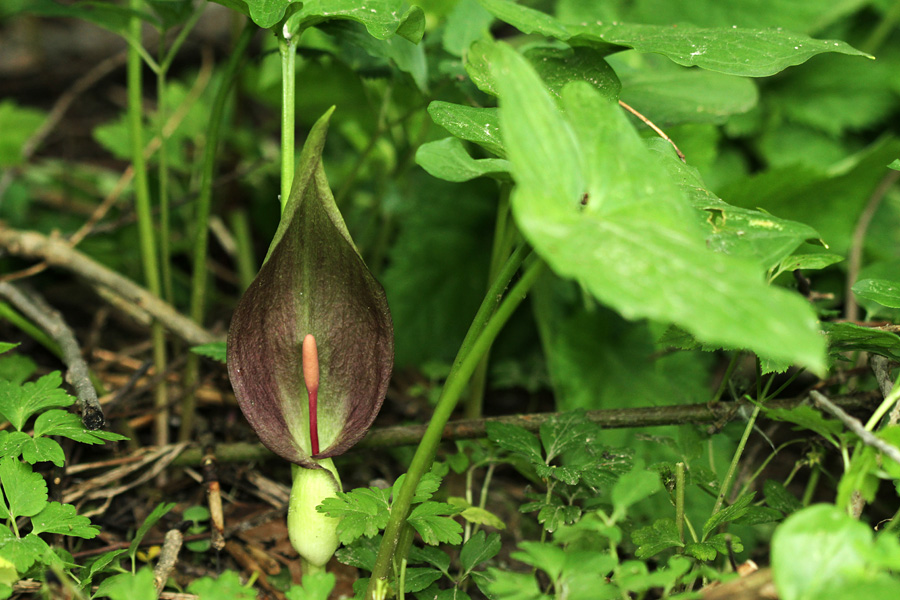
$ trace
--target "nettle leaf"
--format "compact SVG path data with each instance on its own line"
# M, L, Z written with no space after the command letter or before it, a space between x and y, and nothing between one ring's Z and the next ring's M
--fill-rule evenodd
M307 468L320 468L314 459L329 458L344 452L364 436L378 412L385 397L393 364L393 328L384 290L369 271L357 251L331 193L320 159L332 108L315 124L303 149L294 178L292 191L262 269L238 302L228 334L228 372L241 410L265 446L285 459ZM321 450L313 457L308 397L303 370L302 344L307 335L313 335L318 348L319 380L316 429Z
M539 433L546 457L548 463L557 457L579 446L584 446L596 440L599 433L599 427L587 419L584 410L575 410L554 416L540 426Z
M759 267L751 261L708 251L693 209L619 109L583 84L572 84L563 90L564 117L525 60L505 44L496 44L493 59L501 96L501 120L504 139L516 183L511 200L513 214L522 233L559 276L576 280L602 302L629 319L645 318L676 323L704 342L748 348L764 356L803 364L817 372L825 371L825 346L812 308L798 295L764 285Z
M755 495L755 492L750 492L741 496L732 504L726 507L722 508L708 519L703 528L703 536L705 537L712 531L723 524L734 521L745 515L748 511Z
M484 175L508 180L509 163L502 159L473 159L457 137L449 137L444 139L423 144L416 151L416 162L431 175L437 178L453 182L467 181Z
M787 271L802 270L819 270L843 261L844 257L836 254L824 253L817 253L813 254L797 254L785 257L771 275L769 280L773 280L782 273Z
M410 547L409 558L409 564L428 564L446 573L450 569L451 558L447 553L439 549L428 546L420 547L415 545Z
M60 372L55 371L42 377L38 381L26 383L20 386L8 381L0 381L0 414L9 421L17 430L21 430L30 416L45 409L55 407L67 407L74 403L75 399L60 388L62 381Z
M447 502L461 511L459 515L470 523L489 526L498 529L502 530L506 528L506 524L495 514L485 509L472 505L463 498L459 497L449 497Z
M495 108L472 107L440 101L434 101L429 104L427 110L433 121L461 140L475 142L498 157L505 158L505 152L500 134L499 115L499 109Z
M459 513L458 509L447 503L428 501L413 508L407 520L410 525L421 535L424 542L431 545L436 545L440 543L447 543L453 545L458 545L462 543L462 526L450 517Z
M675 522L671 519L659 519L652 525L636 530L632 532L632 542L638 546L634 556L641 559L651 557L671 547L685 547L680 540Z
M763 489L763 493L768 506L779 511L785 515L791 514L803 508L801 501L792 494L778 481L767 479L764 484Z
M486 425L487 437L493 442L504 449L521 455L536 465L544 465L545 461L541 453L540 443L537 437L523 428L510 424L488 421Z
M348 493L338 493L337 497L325 499L317 510L333 518L341 519L337 531L341 543L348 544L363 536L372 537L385 527L390 517L389 490L371 487L355 489Z
M737 536L727 536L724 534L718 534L704 541L687 543L684 547L684 553L694 557L702 561L713 561L718 553L728 556L729 552L728 545L730 540L732 550L737 553L743 551L743 546L740 540Z
M0 518L6 518L17 519L23 516L35 516L46 506L48 499L47 485L41 474L33 472L30 466L24 464L12 457L4 457L0 462L0 481L5 497L5 503L0 498Z
M822 328L828 336L829 348L829 353L839 359L843 353L853 351L863 351L881 355L900 362L900 336L890 331L843 322L839 323L823 322Z
M868 299L890 308L900 308L900 282L892 281L881 279L864 279L856 282L852 287L853 293L860 297Z
M769 419L793 423L797 425L795 430L804 429L817 433L834 445L838 445L837 437L845 428L839 420L825 418L822 413L807 405L803 405L788 409L763 409Z
M662 488L659 473L637 468L620 477L612 489L612 499L614 510L611 518L616 521L623 519L627 513L627 509L634 504L654 494Z
M49 502L38 514L32 517L32 532L36 534L43 533L53 533L90 539L96 537L101 529L97 526L92 525L89 518L77 514L76 507L70 504L62 504L58 502Z
M548 498L544 495L528 494L534 501L522 504L519 508L519 512L526 513L538 510L537 521L544 526L545 530L551 533L563 525L575 523L581 516L582 510L579 506L566 504L559 496L552 495Z
M336 556L341 563L369 571L373 570L376 560L378 549L381 542L382 536L377 535L372 538L361 537L351 544L343 546L336 551Z
M443 576L442 572L436 569L416 567L406 568L405 577L405 585L404 592L411 593L419 592L425 589Z

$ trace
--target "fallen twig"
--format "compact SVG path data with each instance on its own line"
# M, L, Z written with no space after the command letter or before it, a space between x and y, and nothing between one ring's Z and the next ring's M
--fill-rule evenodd
M199 345L218 341L217 337L213 335L176 310L170 305L127 278L93 260L86 255L68 245L66 241L45 236L39 233L27 231L21 231L0 225L0 245L12 254L27 258L44 260L50 265L68 270L82 277L97 288L103 288L126 300L137 308L159 321L167 329L190 345Z
M75 390L84 426L89 430L100 430L105 422L102 408L98 400L97 392L90 378L88 367L81 354L81 350L73 332L68 326L60 314L55 310L36 292L27 291L7 282L0 282L0 295L8 299L16 308L42 328L58 344L62 354L62 360L67 365L66 380Z
M158 598L166 584L171 573L174 569L178 559L178 555L182 546L184 537L182 533L179 529L170 529L165 536L165 540L160 552L154 572L154 584Z

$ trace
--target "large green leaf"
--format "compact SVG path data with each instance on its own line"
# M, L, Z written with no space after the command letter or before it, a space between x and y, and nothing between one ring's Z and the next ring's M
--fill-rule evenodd
M495 108L488 108L472 107L439 101L430 102L427 110L433 121L459 139L475 142L499 157L505 157L505 152L499 129L499 111Z
M513 212L520 229L544 260L561 276L577 280L599 300L629 319L646 318L678 324L704 342L745 347L765 356L796 362L821 372L825 367L824 344L811 308L799 296L763 284L760 269L751 262L708 251L693 208L614 103L606 100L585 84L575 83L563 89L564 118L534 72L518 53L501 43L494 50L495 76L501 96L501 125L516 185L512 199Z
M869 56L841 41L812 39L808 36L779 29L753 29L732 25L728 27L697 27L689 24L669 25L655 25L615 22L564 24L547 14L516 4L510 0L480 0L483 6L497 17L526 33L536 33L566 41L573 45L589 45L606 54L625 48L632 48L641 52L658 53L683 66L695 66L728 74L757 77L772 75L790 66L800 64L817 54L832 52L863 56Z
M442 140L426 143L419 147L416 153L416 162L434 177L454 182L467 181L485 175L494 175L508 178L509 163L502 159L473 159L463 146L460 140L454 137L449 137Z

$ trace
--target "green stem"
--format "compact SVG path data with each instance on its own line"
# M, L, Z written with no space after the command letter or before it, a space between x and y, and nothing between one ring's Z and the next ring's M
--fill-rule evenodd
M724 502L726 494L730 488L737 471L737 468L750 434L754 428L755 422L762 408L758 404L754 410L749 419L725 477L723 479L711 516L719 512ZM706 540L705 534L702 541Z
M193 243L192 281L190 315L195 322L202 325L205 313L208 272L206 267L209 223L212 200L212 190L218 145L226 103L238 69L247 47L255 32L255 26L248 20L225 64L220 83L213 101L208 122L200 178L200 185L195 208L195 227ZM185 377L185 386L187 390L182 403L182 424L179 438L183 441L191 439L195 407L195 396L192 389L198 379L199 359L198 355L190 354Z
M493 282L511 250L512 240L509 235L509 230L516 231L509 217L509 193L512 186L505 184L502 188L498 206L488 277L488 282ZM473 374L470 394L466 401L464 414L465 418L472 419L481 418L483 411L483 404L487 380L490 354L490 347L481 360L474 374Z
M377 599L376 591L384 589L395 553L409 513L414 492L422 476L430 468L444 428L464 391L480 359L543 271L544 263L537 259L526 268L520 279L495 310L501 294L522 262L525 248L521 246L513 253L483 302L463 342L446 381L432 418L412 460L403 485L392 506L392 510L376 560L365 598L370 600Z
M246 210L239 209L230 213L229 217L232 233L235 239L237 272L241 290L246 290L255 277L258 269L258 264L254 254L250 224Z
M279 36L279 49L282 61L282 97L281 148L282 152L281 163L281 190L280 199L281 211L283 212L289 197L295 169L295 117L296 103L295 99L296 87L296 74L295 65L298 33L287 38Z
M732 358L727 368L720 385L713 398L711 399L710 404L714 404L720 400L725 390L728 386L729 382L742 352L738 351L733 353Z
M681 462L676 463L675 478L675 520L680 542L684 543L684 512L685 490L685 464Z
M813 465L808 482L801 500L802 507L809 506L812 499L820 478L820 470L815 466Z
M174 305L174 297L171 268L170 217L170 206L168 190L169 186L169 167L168 146L165 136L164 131L168 113L167 84L167 72L163 67L157 73L157 95L158 127L157 134L161 142L158 151L158 175L160 218L160 251L162 284L165 301ZM164 51L164 32L160 38L160 56Z
M131 150L134 175L133 180L140 250L145 279L149 292L161 298L161 289L157 250L151 208L147 169L143 153L144 147L142 113L142 56L148 56L140 44L142 21L135 15L129 22L129 34L133 41L129 45L127 63L128 116L131 139ZM168 443L168 419L166 382L162 381L156 386L155 399L156 416L155 423L157 446ZM152 337L154 365L158 373L164 372L166 367L165 333L161 323L154 321L152 328ZM142 0L130 0L130 7L137 12L142 9Z
M874 53L880 48L891 32L895 28L900 17L900 2L895 1L869 36L861 45L860 49L870 54Z

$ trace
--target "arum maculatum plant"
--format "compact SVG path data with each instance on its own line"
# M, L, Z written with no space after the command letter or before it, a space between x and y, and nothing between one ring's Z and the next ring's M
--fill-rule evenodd
M383 289L369 272L351 238L328 185L321 159L331 108L312 128L296 169L291 192L263 266L239 302L232 320L227 343L227 368L241 410L265 446L292 463L293 483L288 514L288 532L308 571L322 570L339 545L336 529L338 521L315 511L319 503L341 491L341 483L331 458L345 452L366 434L384 400L393 365L393 325Z

